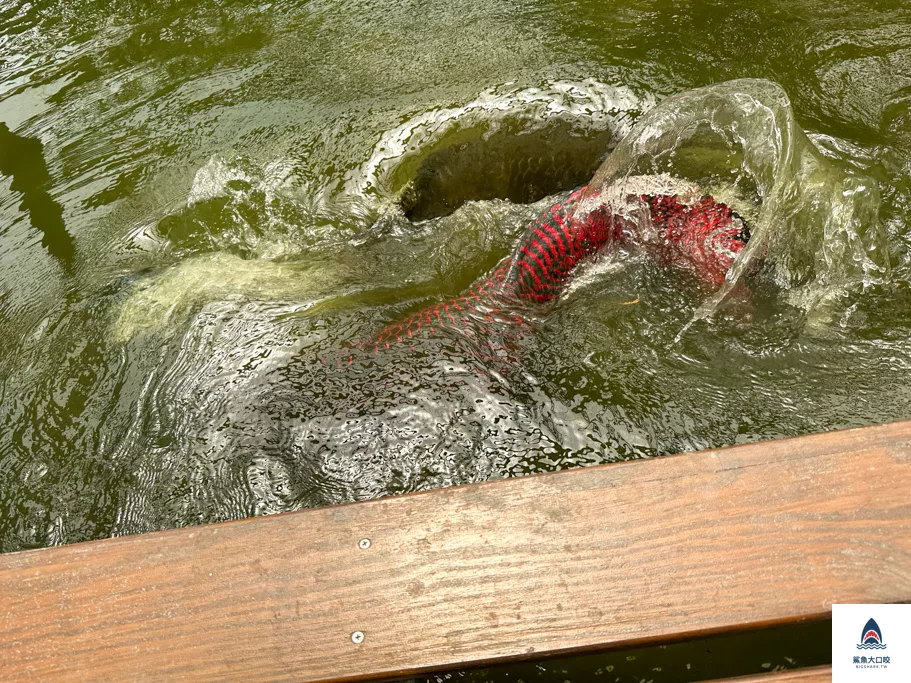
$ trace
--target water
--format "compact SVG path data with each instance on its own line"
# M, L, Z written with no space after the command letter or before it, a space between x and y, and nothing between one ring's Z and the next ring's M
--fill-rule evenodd
M758 674L803 667L831 664L831 620L775 627L741 633L728 633L667 645L653 645L612 652L510 664L467 672L455 672L440 674L425 680L429 683L445 683L449 681L463 681L473 683L571 683L600 680L606 683L633 683L669 681L683 683L731 678L748 672Z
M0 552L270 513L474 481L863 425L907 417L911 392L900 377L911 366L908 207L911 202L911 14L900 2L877 2L861 11L848 2L665 2L660 0L414 3L409 2L4 3L0 14ZM558 303L528 313L527 323L488 347L442 335L340 368L340 350L424 305L461 292L508 254L526 224L553 198L585 182L613 149L595 183L609 183L629 173L669 172L697 181L749 218L754 236L726 286L716 293L634 251L590 263Z

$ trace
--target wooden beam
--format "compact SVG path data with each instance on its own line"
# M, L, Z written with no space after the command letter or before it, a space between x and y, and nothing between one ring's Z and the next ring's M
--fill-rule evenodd
M760 674L719 680L711 683L832 683L832 666L820 666Z
M833 602L893 602L911 600L911 421L873 427L501 481L274 516L0 556L0 678L4 680L164 679L345 681L388 678L429 671L629 645L826 616Z

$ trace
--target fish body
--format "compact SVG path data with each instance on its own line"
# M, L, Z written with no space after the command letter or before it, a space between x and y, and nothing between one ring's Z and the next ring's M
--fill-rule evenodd
M749 230L740 217L728 206L700 193L695 185L666 176L636 176L601 191L586 187L575 190L566 200L553 204L526 228L513 253L460 295L427 307L382 329L371 341L376 352L394 343L403 343L425 334L437 334L439 329L452 327L477 335L485 323L522 323L522 308L554 301L566 288L581 263L606 250L637 245L652 253L664 264L689 271L707 285L716 288L723 283L727 272L750 237Z

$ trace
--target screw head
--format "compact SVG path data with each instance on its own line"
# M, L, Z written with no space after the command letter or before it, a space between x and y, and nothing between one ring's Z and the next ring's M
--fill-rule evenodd
M371 547L371 541L367 538L364 538L359 541L358 546L360 549L365 550Z
M363 632L360 631L356 631L351 634L351 639L354 644L359 644L365 641L365 636Z

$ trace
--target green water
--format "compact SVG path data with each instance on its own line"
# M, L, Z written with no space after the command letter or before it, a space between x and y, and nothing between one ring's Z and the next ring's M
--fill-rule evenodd
M0 3L0 444L0 551L5 552L328 504L461 483L907 418L911 393L902 375L911 365L907 206L911 200L911 12L904 3L591 1L414 3L380 0L368 2L178 3ZM722 300L637 253L615 255L591 267L560 301L535 313L506 356L486 360L443 337L341 370L325 359L422 304L458 293L507 255L523 227L554 196L584 182L618 141L670 94L739 78L770 79L791 98L769 130L726 120L715 130L729 146L667 134L658 149L626 151L620 171L688 173L742 203L762 233L736 273L739 286ZM797 153L785 163L764 161L784 133ZM686 100L671 119L696 118L697 104Z

